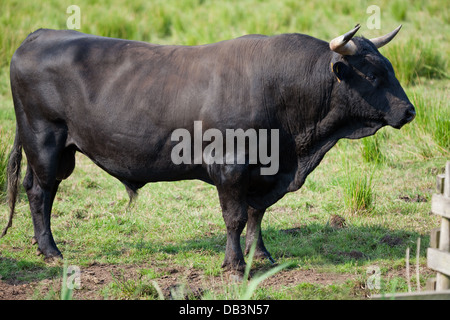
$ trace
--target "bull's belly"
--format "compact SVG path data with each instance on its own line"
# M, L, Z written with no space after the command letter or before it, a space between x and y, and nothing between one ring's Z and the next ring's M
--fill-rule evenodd
M152 182L188 180L196 179L211 183L212 182L208 175L206 170L201 165L187 164L183 164L175 165L171 159L170 154L149 152L140 152L140 153L112 150L106 155L96 150L88 150L78 149L106 172L122 181L129 181L144 184Z

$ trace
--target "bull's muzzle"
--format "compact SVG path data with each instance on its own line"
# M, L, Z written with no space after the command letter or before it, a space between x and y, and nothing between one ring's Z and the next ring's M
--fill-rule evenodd
M416 114L414 106L412 104L408 104L403 110L404 110L402 115L402 113L399 114L399 118L390 123L388 122L391 126L397 129L399 129L410 122L415 118Z
M415 117L416 116L416 112L414 107L411 103L407 108L405 112L405 116L406 122L407 123L411 122Z

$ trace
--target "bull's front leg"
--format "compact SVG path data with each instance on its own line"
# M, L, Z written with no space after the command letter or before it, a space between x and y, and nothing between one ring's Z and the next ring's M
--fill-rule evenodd
M227 231L227 240L225 254L225 258L222 267L226 269L231 269L241 271L245 271L245 263L243 254L240 243L240 236L247 222L247 204L233 199L233 196L231 192L219 192L220 201L222 209L222 212Z
M224 261L222 265L223 269L228 269L241 271L245 271L245 264L244 257L240 243L240 237L247 221L247 210L248 206L245 200L245 182L239 183L227 184L222 184L217 186L218 193L223 216L227 231L227 240Z

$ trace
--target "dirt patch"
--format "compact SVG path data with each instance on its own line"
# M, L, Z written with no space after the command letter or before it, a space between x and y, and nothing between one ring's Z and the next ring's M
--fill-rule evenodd
M356 275L342 274L328 273L324 273L318 272L314 270L284 270L269 278L265 280L262 284L263 287L271 287L275 289L279 289L283 287L288 287L297 285L301 283L312 283L322 285L327 285L344 283L345 281L354 279Z
M338 252L338 255L343 256L344 256L355 259L361 259L365 257L365 254L361 252L356 250L353 250L349 252Z
M387 234L380 239L380 243L390 245L388 246L393 247L399 245L400 245L403 243L403 239L399 237L394 236Z
M31 298L33 290L32 288L32 284L23 284L11 282L7 282L0 280L0 300L26 300Z
M129 281L134 284L139 282L145 275L141 271L151 269L158 276L146 283L156 282L165 299L183 298L188 299L197 299L202 297L206 290L210 290L224 293L224 286L237 282L237 278L230 272L225 272L218 276L208 276L202 271L192 268L174 268L160 267L153 265L113 265L93 264L89 266L80 268L80 288L73 291L73 299L86 300L117 299L108 295L108 290L114 282L125 284ZM58 277L54 278L28 282L15 280L0 280L0 300L23 300L48 298L49 299L59 299L62 279ZM265 280L260 285L264 287L271 287L275 289L292 286L305 282L327 285L344 282L355 277L355 275L322 273L312 270L284 270ZM265 271L261 269L253 271L253 274Z
M296 228L284 229L280 230L280 232L286 234L294 236L301 234L302 228L300 227L294 227Z
M328 224L334 229L340 229L348 227L344 218L336 214L332 214L330 218Z
M428 202L428 199L425 197L418 194L417 195L411 196L400 196L399 199L404 201L407 202L411 203L412 202L417 203L424 202Z
M165 299L201 299L207 290L224 294L225 286L236 283L236 279L231 272L225 272L218 276L205 275L203 271L186 267L171 268L154 265L115 265L93 264L86 267L82 267L80 271L80 288L73 291L73 299L80 300L127 299L133 299L140 298L132 295L116 297L109 290L114 283L125 284L130 283L135 284L145 279L146 275L141 270L151 270L156 274L151 281L146 280L146 283L156 283L159 288L160 293L154 293L155 300L161 292ZM301 283L311 283L317 285L323 285L342 284L349 280L355 282L355 297L365 298L363 279L356 274L342 274L321 272L314 270L307 270L289 269L283 270L262 282L260 286L277 290L296 286ZM60 299L61 278L56 278L29 282L14 280L0 280L0 300ZM404 268L397 268L381 276L388 278L395 276L405 277L406 273ZM421 267L421 276L433 273L429 269ZM361 258L359 252L342 253L350 255L356 259ZM253 271L253 275L259 272L264 272L267 267L263 267ZM361 289L357 286L361 281ZM412 275L415 270L411 270Z

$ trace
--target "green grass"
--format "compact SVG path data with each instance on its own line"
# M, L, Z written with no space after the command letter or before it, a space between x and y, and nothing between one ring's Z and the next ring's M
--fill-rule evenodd
M150 184L144 187L135 203L128 209L128 197L122 185L83 156L77 154L77 166L72 176L61 184L52 213L52 229L58 245L69 264L79 266L83 272L97 265L114 270L138 270L135 277L125 271L114 273L109 283L100 283L96 289L99 296L111 299L159 299L167 279L173 277L182 285L192 285L189 274L198 273L206 282L196 282L204 291L189 298L231 299L249 292L252 299L361 299L375 293L407 290L404 275L405 251L408 246L413 253L418 236L423 240L420 255L421 270L426 269L426 248L429 242L429 231L440 224L439 218L429 214L435 179L450 158L449 49L450 20L447 2L438 0L396 1L377 1L381 15L381 30L368 30L366 26L368 1L353 2L349 0L328 2L259 0L225 1L200 0L194 1L171 0L146 1L104 0L95 4L87 0L80 0L76 3L81 9L81 31L101 35L170 44L194 45L219 41L251 33L271 34L302 32L328 41L361 22L360 35L370 38L389 32L401 23L404 27L394 41L380 50L392 63L397 76L417 111L417 119L400 130L384 127L376 136L355 141L342 139L325 157L322 163L307 179L302 189L286 196L267 211L262 226L266 246L280 265L287 263L286 271L289 275L316 272L325 277L346 276L346 281L327 284L311 279L268 285L263 280L256 288L238 287L225 281L220 265L223 260L226 240L225 229L215 188L198 181ZM5 163L13 141L15 119L9 84L9 62L14 51L29 33L41 27L63 29L66 25L68 4L54 0L46 2L4 0L0 12L0 168L0 228L7 223L7 207L4 201ZM33 229L25 192L21 190L13 226L0 242L0 288L5 283L40 284L30 299L58 299L71 297L58 286L64 268L46 264L30 243ZM381 290L365 289L366 272L373 265L381 269ZM346 227L335 230L326 224L333 213L346 219ZM252 268L258 271L274 270L268 262L254 260ZM420 280L423 286L430 273L423 272ZM398 245L385 242L387 236L398 240ZM73 290L73 299L85 291ZM429 202L404 201L421 198ZM213 279L214 285L209 285L206 279ZM48 281L54 283L44 290Z
M409 6L409 2L405 0L395 0L390 3L390 8L393 16L396 20L400 21L404 21L407 19L407 15Z
M421 78L432 79L450 79L448 60L444 58L448 52L443 52L440 44L435 40L426 40L419 38L412 38L407 41L395 42L386 47L386 56L392 63L397 76L401 83L405 85L416 84Z
M143 299L143 298L148 299L156 300L158 297L158 293L157 288L148 277L137 279L128 279L123 273L121 276L115 277L106 292L106 294L112 296L116 297L120 299L132 299L134 300L138 298Z
M363 159L368 163L381 164L387 161L386 156L383 152L380 144L380 140L383 140L381 132L380 134L365 138L361 139L361 150Z
M372 180L373 171L369 169L364 168L363 170L358 170L350 172L348 170L346 177L342 183L343 194L344 204L345 208L352 213L357 214L366 211L370 211L373 206L374 198Z
M414 92L411 98L412 102L417 108L417 117L416 121L420 124L425 131L430 134L435 143L445 150L450 150L450 109L448 103L448 94L431 98L427 98L423 95Z

